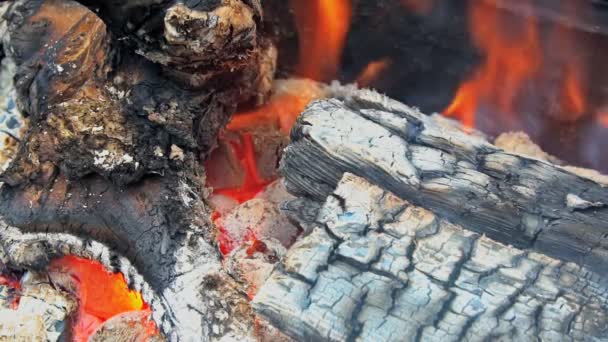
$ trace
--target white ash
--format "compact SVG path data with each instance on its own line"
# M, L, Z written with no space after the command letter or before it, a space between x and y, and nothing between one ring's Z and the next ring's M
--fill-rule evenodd
M608 203L596 202L591 202L584 199L574 194L568 194L566 198L567 207L574 210L583 210L593 208L600 208L608 206Z
M272 203L278 206L280 206L282 203L296 199L297 198L288 192L282 179L278 179L272 183L267 186L263 191L256 195L256 198L262 199Z
M608 175L604 175L595 170L568 165L564 165L562 161L555 157L545 152L536 144L535 144L527 134L523 132L508 132L502 134L494 140L494 144L498 147L508 152L552 163L558 165L563 165L560 167L581 177L586 178L601 184L608 186Z
M273 238L261 240L255 243L261 243L265 247L261 250L255 249L252 242L246 243L234 249L224 260L224 268L228 274L247 288L248 295L252 296L260 289L263 284L269 277L277 261L282 259L286 255L286 250L279 241Z
M27 121L23 117L17 107L16 98L16 92L13 82L13 78L16 72L16 66L11 58L3 58L0 67L0 171L4 171L8 166L14 157L16 150L17 141L15 139L21 139L25 131L27 125Z
M171 149L170 154L169 156L171 160L176 160L183 161L184 159L184 154L183 150L179 147L175 145L171 145Z
M507 132L500 135L495 139L494 144L498 147L508 152L517 154L536 159L550 162L556 164L561 164L559 159L546 153L536 144L535 144L527 134L523 132Z
M296 340L352 341L401 341L407 339L427 341L538 340L566 340L581 341L606 339L605 328L608 321L608 311L605 284L589 270L572 263L563 262L537 253L507 246L442 219L434 213L407 202L357 176L347 173L320 210L315 230L290 248L287 255L253 299L253 306L260 315Z
M109 171L113 170L120 166L128 164L132 164L137 167L137 163L133 164L134 160L134 158L128 154L119 154L114 151L108 150L100 150L98 151L94 151L94 165Z
M117 315L111 318L98 327L87 340L90 342L117 341L137 341L160 342L165 340L158 334L150 336L147 325L148 325L148 314L144 311L132 311Z
M240 204L235 200L231 197L219 194L211 194L208 198L209 203L214 209L218 213L222 216L229 214L229 213Z
M77 307L77 302L71 295L57 288L43 275L37 273L27 272L22 278L20 283L19 300L18 306L14 309L8 308L8 303L1 303L4 309L0 309L0 340L8 339L18 341L32 340L49 341L59 341L68 327L70 316Z
M253 233L257 239L267 239L274 238L281 242L283 246L288 247L293 243L299 234L299 230L285 217L281 214L276 204L260 198L255 198L240 205L235 208L225 216L217 220L216 224L224 228L229 237L239 244L245 241L248 233Z

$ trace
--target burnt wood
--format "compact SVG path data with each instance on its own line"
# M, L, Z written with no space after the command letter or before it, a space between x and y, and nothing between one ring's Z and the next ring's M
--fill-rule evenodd
M282 173L291 192L321 201L329 195L346 171L364 178L406 200L430 210L447 219L503 243L540 252L553 257L589 268L603 277L608 276L606 265L608 261L608 187L569 172L553 164L506 152L494 146L473 131L469 135L460 125L437 116L429 117L412 108L371 91L363 90L344 94L343 98L320 101L309 106L298 120L291 134L292 143L286 150L281 163Z
M142 289L154 312L153 317L166 337L173 341L206 340L228 336L239 339L252 335L253 323L246 296L232 279L223 273L213 225L209 220L210 210L206 203L205 174L202 161L216 143L217 133L226 123L240 102L265 99L274 73L275 48L257 30L261 14L258 2L237 0L188 2L174 1L151 1L103 2L106 7L97 14L82 4L69 0L19 0L11 3L3 18L7 25L3 48L18 67L15 79L18 107L28 120L28 127L8 168L0 177L0 213L3 222L0 240L9 266L42 270L52 257L67 254L96 258L124 274L134 287ZM149 5L148 10L136 15L138 10ZM133 23L129 19L139 15L140 21Z
M576 341L603 340L608 337L608 302L606 282L592 272L571 262L563 262L529 250L510 247L448 221L428 210L414 205L356 175L345 174L334 191L327 197L313 220L302 219L315 227L310 234L293 245L286 256L254 298L253 305L258 313L298 341L478 341L496 340L531 341L539 340Z

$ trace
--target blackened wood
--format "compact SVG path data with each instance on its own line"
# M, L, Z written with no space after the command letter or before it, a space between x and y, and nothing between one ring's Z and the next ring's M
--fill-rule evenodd
M281 167L289 189L295 193L321 200L331 193L345 171L361 176L415 204L431 210L453 222L488 236L500 242L522 248L530 248L553 257L588 267L604 277L608 275L605 265L608 261L608 188L591 180L580 177L550 163L504 152L477 135L466 133L462 127L439 118L424 115L417 110L370 91L364 90L347 94L343 98L317 102L309 106L301 116L292 131L292 143L286 150Z
M241 339L252 334L253 324L246 297L232 279L222 272L219 253L215 247L215 229L209 220L210 210L205 202L205 173L201 163L215 143L219 129L227 122L239 102L264 98L274 71L275 48L263 39L257 29L260 14L253 1L203 1L204 6L196 8L174 2L121 2L126 8L151 5L139 25L155 28L144 33L153 40L136 41L137 32L128 32L126 43L107 12L100 11L101 17L83 5L71 0L19 0L13 2L4 16L7 26L4 49L17 65L15 80L19 108L29 119L29 126L9 167L1 176L0 213L3 222L0 241L10 266L43 269L52 257L73 254L99 259L122 272L150 300L155 321L170 340L205 340L224 337ZM104 246L98 254L89 250L100 243ZM196 41L203 32L211 41ZM133 267L121 268L123 258ZM208 56L211 60L195 60L195 56ZM107 2L107 6L119 6L120 2ZM190 33L182 24L192 25ZM173 34L174 42L164 39Z

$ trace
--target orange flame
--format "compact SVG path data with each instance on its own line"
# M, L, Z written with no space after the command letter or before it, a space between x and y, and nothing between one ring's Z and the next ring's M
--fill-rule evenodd
M526 2L531 15L521 18L516 18L507 13L503 12L490 2L471 1L469 6L469 27L474 42L478 49L484 53L484 60L471 77L460 86L451 104L444 110L444 114L459 119L466 127L474 127L480 107L484 106L502 115L502 122L509 124L522 112L521 103L532 83L541 79L549 71L564 70L558 81L561 82L557 113L562 120L575 120L581 117L587 109L587 105L583 83L582 63L571 54L574 37L565 29L558 26L548 40L558 47L557 51L544 52L542 44L540 27L530 3ZM541 89L532 89L538 98L551 97L552 87L545 87ZM552 65L548 61L549 53L558 55L560 65Z
M578 74L577 69L570 67L567 69L563 87L562 102L563 113L564 119L567 119L571 121L575 121L583 115L586 109L586 102L585 95L583 92L583 87L581 79Z
M518 32L513 32L507 25L503 25L503 19L496 7L478 2L471 2L470 9L470 27L474 42L480 50L486 53L485 61L474 74L470 80L464 83L458 91L453 101L444 112L448 116L459 118L465 126L471 127L475 126L476 114L481 102L495 105L500 112L508 114L514 114L514 106L523 82L533 77L540 69L542 62L542 54L536 20L532 17L526 19Z
M87 341L89 336L94 332L97 327L110 318L124 312L136 310L148 310L148 306L143 300L140 292L129 289L123 274L108 272L102 264L98 262L73 256L65 256L52 261L49 266L49 272L59 272L70 275L76 286L77 295L79 299L79 313L73 331L74 341ZM151 334L156 333L152 330Z
M385 58L375 61L371 62L368 64L357 78L356 83L361 87L368 87L382 74L390 67L391 62L389 58Z
M434 0L401 0L401 3L411 11L415 13L420 15L424 15L429 14L432 10L434 6Z
M300 46L299 62L296 74L319 81L329 81L336 77L351 19L352 11L350 0L291 0L290 4L294 12L296 24L299 36Z

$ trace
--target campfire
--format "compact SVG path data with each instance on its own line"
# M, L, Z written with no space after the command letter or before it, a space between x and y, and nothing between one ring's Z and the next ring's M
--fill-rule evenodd
M601 147L608 142L608 87L602 55L608 50L608 9L603 1L470 0L459 2L431 0L218 0L180 1L12 0L0 3L0 132L3 136L0 159L0 339L26 341L317 341L608 340L608 175L608 161Z

